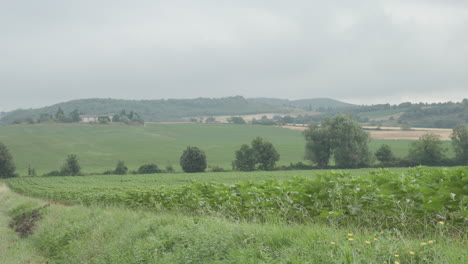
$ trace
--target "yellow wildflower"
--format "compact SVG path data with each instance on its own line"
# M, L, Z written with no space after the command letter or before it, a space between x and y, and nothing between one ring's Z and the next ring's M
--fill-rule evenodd
M421 246L426 246L427 244L428 243L423 243L425 242L421 243Z
M396 258L398 258L400 256L396 254L396 255L393 256Z
M400 264L400 262L396 261L395 260L394 264Z
M415 255L415 252L411 251L408 253L411 255Z
M353 238L349 238L348 241L354 241L354 239Z
M429 242L427 243L431 244L435 242L434 240L427 241Z
M366 244L371 244L371 242L369 241L365 241Z
M373 238L374 242L375 241L379 240L377 238Z
M348 236L352 237L354 235L352 233L348 233Z
M442 221L439 221L438 223L439 225L443 225L446 224Z
M332 241L330 244L333 245L337 244L336 243Z

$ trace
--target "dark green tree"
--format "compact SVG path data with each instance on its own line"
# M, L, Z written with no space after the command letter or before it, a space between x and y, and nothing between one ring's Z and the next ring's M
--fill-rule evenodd
M455 152L456 158L459 163L464 165L468 165L468 127L465 125L459 125L454 128L453 127L453 131L451 135L452 144ZM464 99L463 103L467 104L468 99Z
M9 149L4 144L0 142L0 178L8 178L17 176L15 172L16 167L13 161L13 158L9 151Z
M110 122L110 118L106 116L102 116L98 117L98 120L100 124L108 124Z
M69 118L71 122L79 122L81 121L80 117L80 113L78 109L76 109L71 112L70 111Z
M235 159L233 162L233 167L235 170L244 171L251 171L255 170L256 160L255 161L254 151L249 145L245 144L243 144L240 149L235 152Z
M347 116L343 115L339 115L331 119L327 119L321 124L325 127L328 127L330 131L332 141L333 154L336 165L341 168L354 168L368 166L370 165L372 160L368 145L369 141L370 141L368 133L363 130L358 123Z
M331 137L329 129L327 127L321 128L317 123L313 123L309 125L308 129L304 131L304 135L306 140L305 155L305 159L309 160L316 164L320 167L324 167L328 166L330 158L332 153L331 142Z
M121 175L126 175L128 171L128 169L125 165L124 161L118 161L118 162L114 171L114 174Z
M55 121L60 122L65 122L67 119L64 112L61 107L59 107L54 117L55 117Z
M378 161L384 166L388 166L392 165L395 161L395 158L390 146L386 144L382 144L379 148L375 153L375 155Z
M226 120L230 123L237 124L246 124L245 120L241 117L231 117Z
M416 164L423 165L433 165L431 166L441 165L443 160L445 159L445 152L448 150L444 148L441 140L439 135L429 134L425 134L416 141L411 144L409 150L408 156L408 160Z
M81 167L80 167L77 155L73 154L69 154L71 155L68 155L61 169L60 174L66 176L75 176L79 174L81 169Z
M191 173L198 172L204 172L207 166L206 158L206 154L201 150L197 147L192 147L190 146L185 149L180 158L180 165L184 171L185 172Z
M328 118L322 121L321 126L313 124L304 133L306 141L306 159L310 160L322 167L327 165L332 154L336 164L339 168L353 168L367 166L371 164L372 160L368 146L369 140L368 134L360 127L358 123L347 116L339 115L332 119Z
M254 155L254 159L260 170L273 170L277 161L279 160L280 156L274 147L272 143L264 140L260 137L257 137L253 139L251 144Z

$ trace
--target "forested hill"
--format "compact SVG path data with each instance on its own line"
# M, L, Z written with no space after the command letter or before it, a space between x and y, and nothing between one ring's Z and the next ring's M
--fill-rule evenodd
M336 100L328 98L316 98L310 99L290 100L286 99L264 98L253 98L247 100L258 103L283 106L298 108L310 111L317 111L321 112L326 111L333 109L335 110L343 108L351 108L357 106L355 105Z
M70 112L76 109L85 114L99 114L118 113L124 109L128 111L133 111L139 113L145 121L183 121L182 117L203 116L232 115L267 113L288 113L292 110L290 107L279 105L273 105L246 99L240 96L220 98L213 99L207 98L185 99L138 100L104 99L84 99L74 100L45 107L36 109L22 109L9 112L4 114L0 120L2 124L22 123L27 120L36 119L43 113L51 114L55 114L60 106L66 112Z

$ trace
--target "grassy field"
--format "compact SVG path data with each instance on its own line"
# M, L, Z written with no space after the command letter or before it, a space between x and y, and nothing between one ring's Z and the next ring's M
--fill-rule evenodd
M327 263L393 263L397 261L401 263L464 263L468 257L466 253L466 236L457 236L449 235L451 229L447 228L435 233L420 234L416 236L406 236L394 230L369 230L362 228L342 228L321 224L295 225L280 223L270 223L232 222L222 218L193 216L174 213L155 213L112 207L90 207L76 206L66 207L54 204L41 210L43 218L37 223L32 235L26 238L19 238L6 226L10 218L43 206L44 202L21 196L3 188L0 194L0 220L2 224L0 228L0 263L100 263L104 264L183 263Z
M118 160L123 160L130 169L136 169L141 165L147 163L155 163L163 168L167 165L171 165L179 171L179 158L183 150L188 146L198 146L206 152L209 166L219 166L230 170L235 150L239 149L241 144L248 143L256 136L260 136L273 143L281 155L279 165L283 165L303 161L304 148L305 144L301 132L282 128L267 126L238 125L222 124L150 124L144 127L112 125L47 124L21 125L0 127L0 141L7 145L13 154L19 172L23 175L27 173L28 164L40 174L59 168L63 162L67 154L78 154L83 171L88 173L105 171L114 168ZM396 155L402 157L406 155L410 140L371 140L371 150L377 149L383 143L390 145ZM446 146L450 147L449 142L445 142Z

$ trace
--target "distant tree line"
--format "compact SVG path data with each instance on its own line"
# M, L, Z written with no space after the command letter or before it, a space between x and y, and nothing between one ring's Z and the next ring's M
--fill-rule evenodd
M369 149L369 143L370 139L368 133L363 130L356 121L345 115L339 115L332 118L327 118L320 123L313 123L304 131L305 145L305 159L311 162L311 165L300 162L286 166L277 167L276 162L280 160L280 155L272 143L260 137L253 138L250 145L244 144L234 154L233 169L239 171L268 170L283 169L281 170L301 169L330 168L330 162L333 158L336 168L357 168L372 167L375 160L379 161L378 167L404 167L421 165L434 166L445 166L468 165L468 125L459 125L453 129L451 136L451 142L455 154L455 158L448 158L446 154L447 150L444 146L439 136L431 134L422 135L418 140L411 143L407 157L399 158L394 155L390 146L383 144L373 155ZM204 151L196 147L190 146L185 149L180 157L180 165L184 172L192 173L205 171L207 167L207 157ZM174 171L173 167L168 165L164 171L153 163L141 165L137 170L129 172L123 161L118 161L115 169L104 172L101 174L149 174ZM60 169L45 174L45 176L71 176L82 175L81 168L77 155L73 154L67 156ZM12 156L6 146L0 142L0 178L7 178L17 176ZM36 175L34 168L28 167L28 176ZM211 171L224 171L224 169L214 166Z
M77 123L82 121L80 116L85 114L76 109L68 113L66 113L60 106L55 114L41 113L36 121L31 117L27 117L18 119L13 121L13 124L17 124L28 123L26 124L41 123L53 122L60 123ZM126 110L123 110L118 114L113 115L112 120L107 116L99 116L97 122L101 124L106 124L110 122L118 122L128 124L133 124L137 123L140 124L144 124L144 120L137 112L131 111L127 113Z

